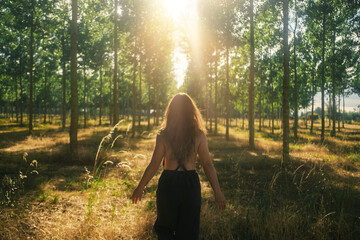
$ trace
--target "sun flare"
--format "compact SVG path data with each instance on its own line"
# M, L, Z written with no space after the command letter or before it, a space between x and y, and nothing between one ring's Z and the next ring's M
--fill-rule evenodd
M176 20L179 20L180 17L189 10L192 10L190 9L192 6L192 2L195 2L195 0L164 0L164 6L167 12L167 14Z
M194 33L196 32L197 20L197 7L196 9L197 0L164 0L164 6L166 13L174 22L181 29L185 30L191 39L194 39ZM176 32L174 37L175 41L175 45L173 61L173 67L176 83L177 81L177 87L179 87L183 84L184 78L186 74L186 70L188 65L188 60L182 48L180 46L183 44L180 44L181 39L180 35L185 33Z

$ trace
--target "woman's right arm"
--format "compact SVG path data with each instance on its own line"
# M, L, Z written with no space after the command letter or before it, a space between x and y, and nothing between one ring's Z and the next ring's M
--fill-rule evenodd
M226 204L226 200L220 188L217 175L216 170L211 159L209 151L208 146L206 135L202 133L200 139L200 141L198 149L198 153L202 167L203 167L205 174L209 181L211 185L214 192L216 205L218 209L223 210L225 209Z

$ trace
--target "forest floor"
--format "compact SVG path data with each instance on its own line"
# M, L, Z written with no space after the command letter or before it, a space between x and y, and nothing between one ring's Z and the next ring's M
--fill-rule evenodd
M316 122L314 134L311 135L304 125L300 125L298 142L290 141L291 163L285 168L281 168L281 152L282 146L280 129L275 129L273 135L268 127L263 127L262 132L256 132L256 150L249 150L248 145L248 132L239 127L231 126L229 142L224 139L224 127L219 125L219 135L208 134L210 152L219 177L220 184L229 204L223 213L214 207L213 193L202 169L198 163L197 170L201 178L202 196L201 227L200 232L201 239L354 239L360 235L360 124L348 124L334 137L329 137L329 128L327 128L325 143L320 144L320 124ZM79 129L79 160L74 162L68 154L68 128L65 132L57 125L40 124L36 127L32 136L27 136L27 129L12 122L0 120L0 174L2 193L8 193L7 203L0 204L0 239L157 239L152 227L156 217L156 203L155 194L157 182L161 172L161 167L154 178L148 184L142 201L136 205L131 204L130 197L150 159L155 142L155 129L149 132L144 129L138 129L141 133L132 138L128 134L128 122L123 122L119 128L119 132L123 137L114 142L114 147L104 152L104 159L113 162L104 168L100 179L92 179L91 174L95 157L100 141L111 130L111 126L91 126ZM5 174L15 179L20 170L25 175L23 191L8 188L9 178L4 178ZM29 174L27 170L30 162L37 160L37 174ZM26 151L27 162L22 158Z

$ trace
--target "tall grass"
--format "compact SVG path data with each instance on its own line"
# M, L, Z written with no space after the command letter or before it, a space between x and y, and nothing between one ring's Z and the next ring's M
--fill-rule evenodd
M23 194L24 190L25 183L29 176L38 174L37 168L38 164L37 160L28 161L27 156L28 158L28 153L26 152L22 155L22 159L25 166L24 166L18 170L18 174L13 175L9 175L5 174L1 180L0 191L0 205L7 205L14 206L14 205L22 192Z
M300 141L291 143L292 162L285 168L280 168L281 142L279 129L273 134L268 134L269 129L265 128L263 133L257 133L255 141L257 149L252 151L247 148L247 132L238 128L231 128L231 141L224 141L224 127L219 125L219 135L209 134L209 145L222 189L228 201L227 209L223 213L215 208L212 190L200 165L196 166L201 179L202 195L202 202L200 239L356 239L360 233L360 163L357 150L360 145L356 140L360 135L359 126L352 125L342 131L337 138L329 138L327 143L319 146L316 135L309 135L305 129L299 128ZM90 165L77 164L52 160L58 156L53 152L52 158L44 160L45 151L36 154L40 167L42 180L34 190L19 194L14 206L8 205L0 206L0 239L157 239L152 227L156 217L155 197L157 182L161 168L147 187L142 201L136 205L131 205L130 196L150 160L155 142L155 136L152 131L143 133L133 139L129 137L130 127L127 122L122 122L110 129L105 127L90 129L80 129L79 134L85 143L83 152L91 157ZM52 147L50 139L62 136L63 132L45 132L42 137ZM32 138L25 141L31 145ZM41 138L34 138L37 142L41 142ZM7 150L0 154L10 154Z
M123 135L120 134L116 135L118 131L117 132L119 125L125 120L120 120L110 131L107 135L103 137L98 147L98 149L95 157L93 169L93 176L95 176L99 175L100 170L103 165L112 164L112 162L106 159L106 153L107 152L113 148L115 143L119 138L123 138Z

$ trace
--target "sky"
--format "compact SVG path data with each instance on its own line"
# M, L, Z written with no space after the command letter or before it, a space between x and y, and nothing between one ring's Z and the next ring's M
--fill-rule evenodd
M348 112L355 112L353 111L359 112L360 110L359 106L360 104L360 99L359 95L353 94L352 94L347 97L345 97L345 111ZM321 107L321 93L319 92L315 95L314 100L314 108ZM325 96L325 107L327 103L328 105L328 96ZM342 98L341 99L341 110L343 106ZM309 109L311 109L310 106ZM336 101L338 101L337 99Z

